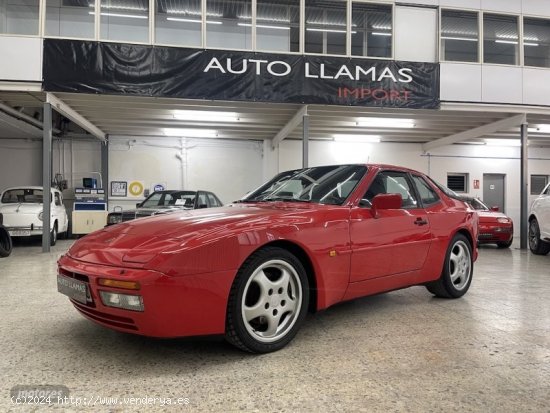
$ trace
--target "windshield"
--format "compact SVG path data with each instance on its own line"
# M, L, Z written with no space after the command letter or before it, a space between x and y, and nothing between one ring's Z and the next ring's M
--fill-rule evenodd
M18 188L5 191L2 198L1 202L6 204L13 203L43 203L43 190L37 189Z
M240 200L243 202L258 202L279 201L312 202L324 204L340 205L344 203L347 198L368 170L365 166L355 165L341 165L339 166L322 166L284 172L276 176L270 181Z
M176 192L155 192L148 197L140 206L142 208L157 208L177 206L181 206L191 208L193 208L195 199L196 192L192 191L178 191Z

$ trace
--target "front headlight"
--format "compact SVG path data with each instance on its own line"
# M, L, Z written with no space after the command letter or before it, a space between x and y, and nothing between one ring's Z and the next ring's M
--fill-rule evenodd
M38 215L38 219L41 221L43 221L43 211L41 211Z
M118 293L109 292L100 290L99 292L103 303L106 306L118 308L135 311L144 311L143 300L141 296L137 295L130 295Z
M109 214L108 217L108 223L110 224L114 224L121 223L122 221L122 215L120 214Z
M502 223L509 223L512 221L508 218L497 218L497 222Z

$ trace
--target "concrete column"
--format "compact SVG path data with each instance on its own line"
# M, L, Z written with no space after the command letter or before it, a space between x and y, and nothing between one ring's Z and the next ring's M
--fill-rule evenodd
M52 108L50 103L44 103L43 112L44 110L43 123L43 206L43 218L42 222L43 226L42 239L42 252L46 253L50 251L50 232L51 198L52 166Z
M304 115L303 118L303 138L302 147L303 151L302 156L302 167L304 168L308 167L309 161L309 115Z
M528 209L528 187L529 183L528 176L528 123L521 124L521 173L520 182L521 186L520 191L520 249L527 249L528 237L527 229Z

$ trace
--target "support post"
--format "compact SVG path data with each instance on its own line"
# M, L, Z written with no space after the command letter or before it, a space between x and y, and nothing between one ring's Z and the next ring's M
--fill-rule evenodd
M302 153L302 167L304 168L308 167L309 149L309 114L308 116L307 114L303 116L303 130Z
M528 203L528 137L528 125L525 121L521 126L521 174L520 181L521 185L520 200L520 249L527 249L528 233L527 235Z
M105 192L105 200L108 209L108 203L109 189L108 185L109 179L109 144L108 140L101 142L101 175L102 181L101 186Z
M44 112L43 121L43 180L42 184L43 188L43 205L42 224L43 228L42 235L42 253L50 252L50 227L51 205L51 199L52 165L52 108L50 103L44 103L43 112Z

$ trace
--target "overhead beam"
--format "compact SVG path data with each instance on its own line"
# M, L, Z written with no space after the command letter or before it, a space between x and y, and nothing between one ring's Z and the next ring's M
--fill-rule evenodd
M297 112L289 121L272 139L272 149L274 149L300 124L302 123L304 116L308 115L307 109L308 111L308 106L304 104Z
M19 119L10 114L3 112L0 107L0 125L3 123L10 126L15 129L28 136L34 138L41 138L43 134L42 129L27 122Z
M58 112L64 116L71 120L94 136L102 141L106 141L106 133L104 132L96 126L73 109L67 104L52 93L47 93L46 98L47 103L50 103L52 107Z
M438 147L449 145L467 140L476 138L521 125L526 123L526 113L517 115L488 124L465 131L445 137L429 142L425 143L422 147L425 153L426 152Z

